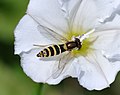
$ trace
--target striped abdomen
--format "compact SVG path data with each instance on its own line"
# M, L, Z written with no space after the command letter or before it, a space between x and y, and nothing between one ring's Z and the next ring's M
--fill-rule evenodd
M37 57L48 57L58 55L66 51L67 50L65 46L67 45L65 44L61 44L59 45L54 45L47 47L41 51L37 54Z
M44 49L36 55L38 56L36 57L48 57L58 55L66 51L70 51L74 49L75 48L77 48L79 50L82 46L82 45L79 39L77 38L75 38L75 41L71 41L67 42L64 44L53 45L48 47Z

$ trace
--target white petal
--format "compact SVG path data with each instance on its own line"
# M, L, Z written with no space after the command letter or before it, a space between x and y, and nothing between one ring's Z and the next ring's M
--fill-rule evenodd
M81 85L86 88L90 90L99 90L103 89L107 87L109 87L109 86L115 79L115 77L118 71L119 68L120 70L120 62L117 62L116 65L111 63L105 58L104 57L102 54L102 53L97 51L96 54L92 55L94 56L90 55L89 57L89 61L88 61L85 59L80 58L79 60L80 60L81 67L80 65L81 72L82 71L84 72L82 76L81 75L79 71L79 75L78 79Z
M120 30L109 30L105 31L99 31L99 33L97 32L95 33L99 35L95 35L99 37L98 38L93 44L92 48L94 48L102 52L103 56L107 58L110 62L113 62L120 61L120 56L119 58L120 54Z
M96 41L95 41L91 47L95 49L100 50L102 53L102 50L106 50L111 48L111 46L114 46L114 41L115 43L116 39L118 39L120 38L116 36L119 35L120 35L120 31L118 30L106 30L108 31L104 31L94 32L94 34L90 37L97 37ZM119 44L118 40L116 44L116 45L120 45Z
M17 26L15 30L15 54L20 54L22 52L28 51L32 49L32 48L36 48L37 47L33 46L34 44L39 45L44 45L42 44L46 45L45 44L47 45L54 42L55 41L51 41L46 38L41 34L40 33L37 28L38 24L30 17L27 15L25 15L21 20ZM43 29L42 31L44 31Z
M120 49L119 46L120 42L119 44L120 36L119 38L120 32L120 16L117 15L113 20L114 21L108 22L104 24L98 25L100 26L96 28L96 32L92 35L94 36L98 36L98 38L93 45L93 49L94 48L102 50L108 50L112 51L109 49L113 49L112 52L116 51L114 50L119 50Z
M39 82L51 84L58 84L59 82L65 78L70 76L75 77L77 76L73 65L68 63L65 67L63 71L58 78L54 79L52 77L52 73L53 75L52 69L55 67L56 59L46 60L40 60L40 59L36 57L36 54L41 50L39 49L34 49L26 53L22 53L21 56L21 64L25 73L34 81L37 82Z
M82 2L78 1L80 2L74 1L79 5L74 5L74 6L70 13L70 18L69 16L71 24L75 26L72 27L75 27L76 31L80 31L83 28L84 31L87 31L99 25L100 24L100 20L104 20L103 21L107 18L111 16L111 14L116 10L114 10L116 6L120 5L119 4L117 0L116 1L114 0L83 0ZM72 7L72 4L71 5ZM79 7L76 7L77 6Z
M70 21L74 29L76 29L76 31L79 31L83 29L85 31L89 31L87 30L93 29L97 21L97 9L96 11L97 7L98 6L96 6L94 1L92 0L83 0L77 9L73 10L70 15L70 20L72 21Z
M108 44L107 48L105 48L102 52L105 57L111 62L113 62L120 61L120 30L118 31L119 33L116 33L116 34L113 39L113 41L109 44Z
M74 0L76 1L72 0L58 0L61 6L61 8L65 14L65 15L68 19L71 11L71 10L76 9L78 8L82 0ZM75 7L76 7L76 8L75 9Z
M96 31L100 31L111 30L120 30L120 15L116 15L112 21L107 22L104 24L105 23L98 25L100 26L96 27Z
M107 50L102 52L103 56L109 60L111 62L113 62L120 61L120 55L119 51L120 53L120 49L117 50L118 52L115 51L114 53L113 50L111 54L111 51Z
M30 0L30 2L28 6L27 13L32 15L38 18L39 23L40 23L46 26L47 27L52 28L50 27L57 29L58 29L62 31L66 31L67 29L67 22L64 17L63 13L57 0Z
M94 14L91 15L99 14L99 16L98 17L103 21L111 15L114 10L115 12L115 8L116 10L119 4L120 4L119 0L92 0L86 2L90 2L96 3L94 4L98 7L95 8L97 8L97 12ZM85 2L87 1L83 0L74 0L76 1L72 0L58 0L61 6L61 8L65 13L65 15L69 16L70 14L70 13L75 13L78 9L82 1L82 3L85 1ZM91 9L91 7L89 7L90 9L89 11L85 11L87 12L91 12L90 11ZM73 15L75 14L71 14L72 15Z
M119 0L95 0L96 5L98 10L100 21L103 22L108 18L109 18L114 11L116 11L116 10L120 3Z

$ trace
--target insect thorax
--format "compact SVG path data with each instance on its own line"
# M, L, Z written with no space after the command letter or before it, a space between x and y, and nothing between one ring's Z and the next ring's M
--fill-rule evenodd
M74 41L70 41L66 43L67 49L69 50L73 50L71 49L77 48L79 50L81 47L82 46L80 40L77 38L76 37Z

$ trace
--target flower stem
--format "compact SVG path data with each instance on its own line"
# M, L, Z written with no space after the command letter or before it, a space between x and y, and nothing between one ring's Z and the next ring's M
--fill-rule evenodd
M37 91L38 94L36 95L43 95L44 89L44 84L40 83L38 86L38 93Z

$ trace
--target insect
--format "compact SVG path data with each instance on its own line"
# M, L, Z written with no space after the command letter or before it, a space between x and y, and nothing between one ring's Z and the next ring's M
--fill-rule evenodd
M33 46L44 47L41 51L36 54L37 57L40 58L47 58L59 55L65 52L66 52L65 55L63 55L57 60L53 69L53 73L52 76L53 78L57 78L64 70L64 69L68 62L69 63L73 58L73 56L71 56L71 51L75 49L78 50L80 50L81 49L83 40L87 38L89 35L90 34L94 32L94 30L92 30L88 32L87 33L80 36L80 35L76 37L74 37L70 40L67 39L63 36L57 33L53 30L40 24L36 19L36 18L32 16L29 13L28 15L38 24L38 28L37 26L39 32L41 32L41 33L44 37L48 37L47 38L56 42L56 44L48 45L35 45ZM44 31L40 30L42 29L46 30ZM64 40L64 44L63 42ZM59 44L60 43L62 44Z
M78 38L74 38L74 40L72 41L67 41L66 43L53 45L49 46L45 48L37 54L37 57L48 57L55 56L67 51L71 51L76 48L79 50L80 49L82 45L79 39Z
M80 35L76 37L73 37L71 41L67 40L66 38L52 30L46 27L43 28L46 30L46 31L41 34L45 35L44 34L46 35L47 33L47 37L49 35L55 39L53 40L58 40L59 42L63 40L67 42L61 44L57 44L51 45L45 48L37 54L37 57L50 57L58 55L64 52L69 51L69 52L73 50L74 49L80 50L82 46L82 43L84 39L88 38L89 34L91 34L94 30L87 32L89 33L83 34L81 37ZM40 30L40 28L42 27L38 26L38 30Z

